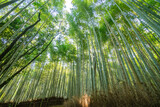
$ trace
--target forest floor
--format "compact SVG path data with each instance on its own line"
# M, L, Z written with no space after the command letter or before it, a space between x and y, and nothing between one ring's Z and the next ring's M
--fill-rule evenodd
M106 93L102 91L98 91L90 95L88 95L86 94L79 98L75 96L71 97L73 98L68 99L53 97L42 99L33 100L29 101L21 102L19 104L11 103L12 102L4 103L0 103L0 107L39 107L160 107L160 92L158 92L156 93L140 89L133 89L128 87L124 91L124 88L118 89L111 92Z
M40 99L29 101L27 101L21 102L17 104L12 102L0 103L0 107L13 107L11 106L15 107L13 106L20 107L63 107L63 104L66 99L65 99L61 97L62 98L51 97L50 98Z
M55 106L48 106L51 107L64 107L64 105L57 105Z
M134 89L129 87L125 89L123 88L119 89L115 89L114 91L106 93L102 91L96 92L89 96L87 95L85 95L80 98L76 97L72 97L72 98L64 102L64 107L160 107L160 92L152 92L142 89Z

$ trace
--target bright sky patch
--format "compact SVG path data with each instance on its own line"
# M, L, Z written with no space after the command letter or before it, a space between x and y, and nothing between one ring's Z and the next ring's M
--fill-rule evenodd
M71 2L73 1L71 0L65 0L65 4L66 8L65 7L66 11L69 11L67 12L71 13L71 8L73 8L73 6Z

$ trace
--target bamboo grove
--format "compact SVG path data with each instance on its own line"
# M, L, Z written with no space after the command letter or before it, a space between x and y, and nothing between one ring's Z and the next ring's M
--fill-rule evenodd
M126 89L133 89L135 94L140 89L159 95L160 89L160 10L160 0L72 0L73 7L70 12L65 11L65 0L2 0L0 3L0 102L8 102L13 101L17 103L23 101L50 97L52 96L70 98L75 95L79 97L85 94L90 95L98 91L102 91L108 94L120 88L124 93Z

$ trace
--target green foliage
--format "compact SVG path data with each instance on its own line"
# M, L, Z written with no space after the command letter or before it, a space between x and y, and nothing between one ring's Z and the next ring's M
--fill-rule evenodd
M64 41L56 41L56 45L53 45L53 43L50 47L50 52L51 58L52 60L56 60L58 57L59 60L63 60L67 62L68 62L72 61L76 59L76 50L75 46L69 43L70 42L66 40Z

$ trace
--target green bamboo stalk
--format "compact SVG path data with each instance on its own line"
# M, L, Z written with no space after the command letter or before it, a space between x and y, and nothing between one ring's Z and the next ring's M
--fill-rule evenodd
M11 1L1 4L0 5L0 10L7 6L8 6L20 0L11 0Z
M23 8L15 15L6 23L0 28L0 32L1 34L3 30L12 22L16 19L21 12L22 12L35 1L33 0L29 3Z

